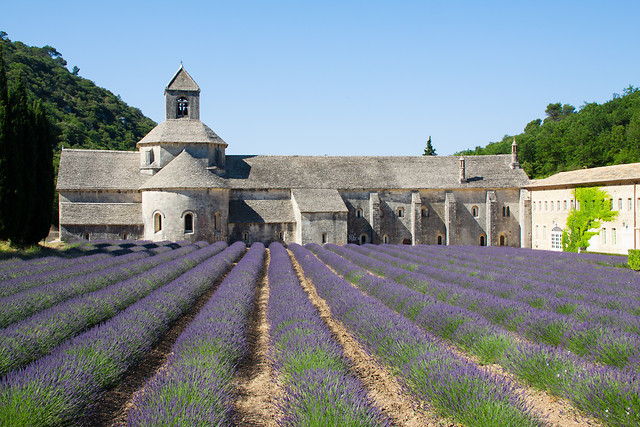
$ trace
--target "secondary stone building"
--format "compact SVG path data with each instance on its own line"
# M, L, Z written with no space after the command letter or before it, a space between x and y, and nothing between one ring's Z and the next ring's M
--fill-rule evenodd
M562 251L561 239L563 230L566 226L567 218L571 210L580 208L574 198L574 189L578 187L599 187L610 195L610 207L618 212L617 218L612 221L601 224L598 235L593 236L589 242L588 251L626 254L629 249L636 249L640 243L640 194L638 186L640 182L640 164L636 163L562 172L544 179L532 181L529 185L532 207L532 248Z
M278 156L226 155L227 143L199 119L200 88L182 66L165 88L166 119L139 141L137 152L91 150L62 150L58 180L60 198L60 231L62 239L126 238L155 240L260 241L267 243L274 241L305 243L405 243L531 246L531 210L528 192L529 179L518 163L515 142L512 155L456 157L452 156Z

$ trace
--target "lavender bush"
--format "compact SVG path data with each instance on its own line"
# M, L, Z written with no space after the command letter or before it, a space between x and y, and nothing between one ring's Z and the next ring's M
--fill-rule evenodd
M270 293L267 311L272 345L272 356L284 386L284 401L280 404L284 417L280 424L290 426L368 426L389 425L388 421L369 399L362 383L349 373L344 354L301 287L292 266L288 253L280 243L274 242L269 247L271 256L268 272Z
M248 348L247 339L248 317L253 307L255 288L264 263L265 247L260 243L254 243L249 251L227 276L209 301L174 344L164 369L147 383L143 393L137 394L128 413L128 426L152 426L163 425L172 426L221 425L230 423L233 406L231 381L241 358L247 355Z
M15 323L0 332L0 375L21 366L46 354L63 341L83 330L111 317L156 289L169 282L220 251L220 244L215 244L188 254L172 261L159 265L152 269L123 282L116 283L103 289L71 299L63 303L45 310L31 317Z
M431 402L441 414L451 417L466 425L520 426L543 424L514 390L512 384L496 377L472 363L458 357L445 349L414 324L397 313L392 311L374 298L363 294L333 272L306 249L292 243L291 249L320 294L330 306L332 314L341 320L369 350L393 370L417 396Z
M116 383L124 372L136 363L167 330L172 322L185 313L198 297L204 293L231 265L246 249L239 241L223 252L200 264L165 286L158 289L111 319L74 338L50 355L36 361L20 370L11 372L0 380L0 419L8 425L26 425L33 426L77 424L106 389Z

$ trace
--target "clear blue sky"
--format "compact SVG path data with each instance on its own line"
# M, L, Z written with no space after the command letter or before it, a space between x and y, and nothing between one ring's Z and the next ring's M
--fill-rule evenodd
M0 17L0 28L13 40L36 46L52 45L68 60L68 69L78 65L81 75L121 96L123 100L158 122L164 120L164 88L183 60L186 69L201 87L201 119L229 143L229 154L392 155L420 155L430 134L438 154L449 154L501 139L506 134L518 134L530 120L544 117L545 107L552 102L569 103L579 108L586 102L605 102L628 85L640 86L640 22L640 0L526 1L242 1L26 1L5 1Z

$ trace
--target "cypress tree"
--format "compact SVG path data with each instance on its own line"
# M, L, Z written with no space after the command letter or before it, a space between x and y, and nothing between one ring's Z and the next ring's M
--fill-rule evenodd
M2 44L0 44L0 239L6 240L10 237L8 232L10 211L10 176L9 157L10 149L9 144L11 127L9 117L9 102L8 89Z
M53 146L54 142L47 118L41 103L37 102L34 106L32 113L34 122L35 137L33 146L35 151L34 174L35 172L35 187L33 193L36 196L33 200L32 213L30 216L30 223L27 229L26 243L36 243L44 238L48 235L51 223L51 219L54 195Z

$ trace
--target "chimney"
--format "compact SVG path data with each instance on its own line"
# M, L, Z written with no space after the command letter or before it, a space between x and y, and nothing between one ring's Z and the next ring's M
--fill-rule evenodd
M510 165L511 169L521 168L520 167L520 165L518 161L517 154L517 144L514 136L512 147L512 157Z
M460 156L459 161L459 183L463 183L467 182L466 177L465 164L465 160L463 156Z

